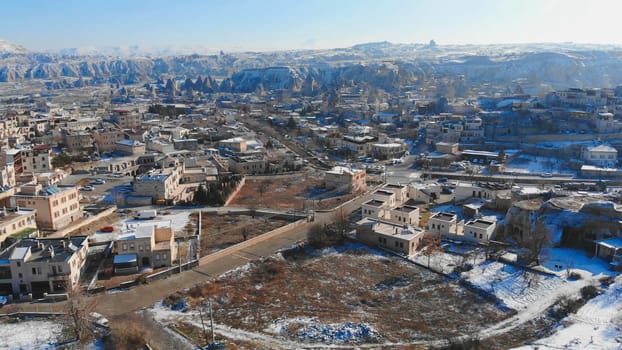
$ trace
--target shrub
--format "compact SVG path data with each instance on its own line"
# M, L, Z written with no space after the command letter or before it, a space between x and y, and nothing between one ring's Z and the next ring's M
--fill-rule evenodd
M600 294L599 290L596 286L590 285L586 286L585 286L580 290L582 298L585 300L589 300L595 297Z

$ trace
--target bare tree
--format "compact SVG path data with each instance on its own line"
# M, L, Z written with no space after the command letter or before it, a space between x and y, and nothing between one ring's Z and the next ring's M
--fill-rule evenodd
M538 219L536 223L534 228L530 234L525 236L519 243L523 248L527 249L527 254L525 258L527 263L533 263L540 264L540 260L543 250L551 244L551 237L549 232L543 220Z
M68 291L68 299L66 305L66 312L70 319L72 329L75 337L79 342L84 343L90 341L95 335L95 331L91 314L94 310L96 306L95 299L88 296L77 288L69 287L65 289ZM67 282L68 285L71 282Z
M428 259L427 264L427 268L430 269L430 261L432 256L441 251L440 238L426 233L421 242L422 248L423 246L422 252Z

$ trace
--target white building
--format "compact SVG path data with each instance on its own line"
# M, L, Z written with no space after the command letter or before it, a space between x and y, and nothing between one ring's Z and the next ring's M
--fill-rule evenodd
M597 166L611 168L616 166L617 162L618 153L616 149L610 146L602 144L602 145L585 147L583 150L582 159L589 165L595 165Z

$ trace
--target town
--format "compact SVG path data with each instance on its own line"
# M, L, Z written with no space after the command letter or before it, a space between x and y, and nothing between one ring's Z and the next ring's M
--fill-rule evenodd
M622 75L618 51L605 47L574 44L462 45L367 43L339 49L156 55L115 55L34 52L0 39L0 239L0 349L296 349L300 348L525 349L562 348L620 349L622 342L622 206Z

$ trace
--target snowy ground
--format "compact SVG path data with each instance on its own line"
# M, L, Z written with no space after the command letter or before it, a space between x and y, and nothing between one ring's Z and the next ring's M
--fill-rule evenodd
M528 155L523 154L509 162L506 166L505 172L524 173L570 173L570 171L563 169L563 162L555 158L544 157Z
M45 320L30 320L13 323L0 323L0 349L5 350L39 350L56 349L56 343L62 333L63 325L57 322Z
M622 349L622 276L619 276L614 284L609 287L604 293L591 300L574 315L564 318L563 323L571 324L564 328L562 327L550 337L538 341L533 344L519 348L520 350L539 349Z

